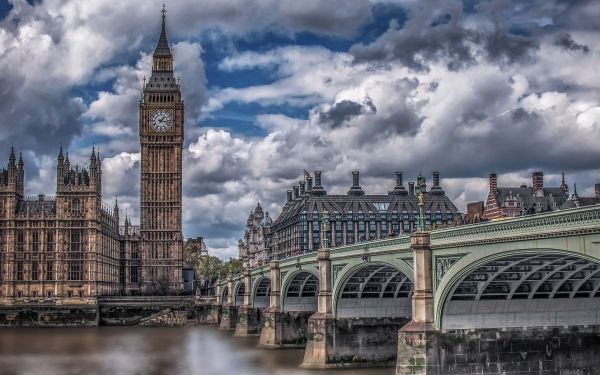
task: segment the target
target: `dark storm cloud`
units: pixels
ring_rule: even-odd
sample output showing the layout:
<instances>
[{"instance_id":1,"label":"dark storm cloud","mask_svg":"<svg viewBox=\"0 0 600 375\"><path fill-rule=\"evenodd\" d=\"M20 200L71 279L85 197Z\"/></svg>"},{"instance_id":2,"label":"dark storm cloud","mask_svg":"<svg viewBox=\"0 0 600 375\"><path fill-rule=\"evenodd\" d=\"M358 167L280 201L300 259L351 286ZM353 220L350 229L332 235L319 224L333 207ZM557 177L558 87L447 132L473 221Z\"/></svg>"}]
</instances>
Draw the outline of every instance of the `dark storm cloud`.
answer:
<instances>
[{"instance_id":1,"label":"dark storm cloud","mask_svg":"<svg viewBox=\"0 0 600 375\"><path fill-rule=\"evenodd\" d=\"M81 133L83 125L81 117L86 108L80 99L71 97L69 93L59 88L51 90L32 88L23 86L24 79L6 74L10 72L2 71L0 75L0 142L5 146L12 144L16 147L26 150L34 150L39 154L52 154L56 153L60 145L69 145L73 138ZM36 171L32 170L30 176L38 175Z\"/></svg>"},{"instance_id":2,"label":"dark storm cloud","mask_svg":"<svg viewBox=\"0 0 600 375\"><path fill-rule=\"evenodd\" d=\"M359 103L349 100L343 100L335 104L327 110L318 113L319 120L324 123L328 123L333 129L346 123L353 118L362 114L371 113L376 113L376 108L370 98L366 98L365 103Z\"/></svg>"},{"instance_id":3,"label":"dark storm cloud","mask_svg":"<svg viewBox=\"0 0 600 375\"><path fill-rule=\"evenodd\" d=\"M429 64L436 62L444 62L450 70L458 70L475 63L477 55L482 51L488 61L511 64L518 61L531 59L531 53L538 48L538 42L525 32L521 34L513 33L500 22L495 22L493 28L466 27L462 4L455 2L448 2L441 5L430 2L419 2L409 15L408 19L402 26L393 20L390 25L389 29L370 44L358 43L350 49L356 63L367 62L399 62L406 66L419 71L427 69ZM491 9L481 7L487 11Z\"/></svg>"},{"instance_id":4,"label":"dark storm cloud","mask_svg":"<svg viewBox=\"0 0 600 375\"><path fill-rule=\"evenodd\" d=\"M589 47L585 45L580 44L574 41L571 35L567 33L556 36L553 44L559 46L567 50L576 52L589 53Z\"/></svg>"}]
</instances>

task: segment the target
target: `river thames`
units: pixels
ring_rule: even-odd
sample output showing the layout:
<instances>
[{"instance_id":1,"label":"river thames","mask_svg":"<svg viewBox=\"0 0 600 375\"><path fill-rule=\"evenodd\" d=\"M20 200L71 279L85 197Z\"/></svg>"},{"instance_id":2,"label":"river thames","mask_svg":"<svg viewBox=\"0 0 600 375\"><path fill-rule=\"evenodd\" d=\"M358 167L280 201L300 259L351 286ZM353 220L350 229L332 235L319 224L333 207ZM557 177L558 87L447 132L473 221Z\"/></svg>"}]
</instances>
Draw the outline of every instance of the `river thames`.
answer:
<instances>
[{"instance_id":1,"label":"river thames","mask_svg":"<svg viewBox=\"0 0 600 375\"><path fill-rule=\"evenodd\" d=\"M28 328L0 329L0 375L58 375L83 374L138 375L153 374L186 375L190 374L213 375L321 375L325 374L346 375L394 375L394 368L342 370L309 370L297 369L303 358L303 349L275 350L256 349L258 338L233 338L230 333L220 331L213 327L201 327L175 328L137 328L121 327L46 329Z\"/></svg>"}]
</instances>

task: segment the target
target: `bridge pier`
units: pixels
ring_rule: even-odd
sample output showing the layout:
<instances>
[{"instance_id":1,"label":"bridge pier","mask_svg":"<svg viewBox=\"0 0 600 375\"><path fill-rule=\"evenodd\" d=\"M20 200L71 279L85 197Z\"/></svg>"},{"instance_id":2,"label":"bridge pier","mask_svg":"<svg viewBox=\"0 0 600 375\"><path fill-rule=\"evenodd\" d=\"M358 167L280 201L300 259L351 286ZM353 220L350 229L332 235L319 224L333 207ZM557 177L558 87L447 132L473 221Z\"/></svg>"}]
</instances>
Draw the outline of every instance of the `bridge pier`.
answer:
<instances>
[{"instance_id":1,"label":"bridge pier","mask_svg":"<svg viewBox=\"0 0 600 375\"><path fill-rule=\"evenodd\" d=\"M227 284L228 291L226 304L222 306L221 314L220 329L227 330L235 330L237 323L237 308L234 304L234 298L233 279L231 275L227 279Z\"/></svg>"},{"instance_id":2,"label":"bridge pier","mask_svg":"<svg viewBox=\"0 0 600 375\"><path fill-rule=\"evenodd\" d=\"M249 268L244 269L244 301L237 311L237 322L234 335L236 337L242 337L253 336L259 334L261 326L260 309L256 309L252 308L251 293L252 293L251 278L251 272Z\"/></svg>"},{"instance_id":3,"label":"bridge pier","mask_svg":"<svg viewBox=\"0 0 600 375\"><path fill-rule=\"evenodd\" d=\"M416 232L411 235L411 249L413 253L414 275L414 290L412 298L412 321L400 329L398 335L398 349L396 369L396 375L419 374L431 374L431 367L435 360L435 350L438 346L438 340L439 336L434 324L433 278L432 255L430 244L430 236L428 232Z\"/></svg>"},{"instance_id":4,"label":"bridge pier","mask_svg":"<svg viewBox=\"0 0 600 375\"><path fill-rule=\"evenodd\" d=\"M307 342L303 361L300 367L307 368L324 368L331 367L330 354L335 347L333 342L335 327L332 311L332 286L331 269L330 250L326 248L318 249L317 258L319 265L319 282L318 305L317 312L310 316L308 323Z\"/></svg>"},{"instance_id":5,"label":"bridge pier","mask_svg":"<svg viewBox=\"0 0 600 375\"><path fill-rule=\"evenodd\" d=\"M262 311L262 328L260 334L260 339L258 347L268 349L293 348L304 348L306 344L308 318L314 313L306 311L297 311L285 312L281 311L281 275L279 265L279 261L274 260L270 264L271 288L269 303L269 307Z\"/></svg>"},{"instance_id":6,"label":"bridge pier","mask_svg":"<svg viewBox=\"0 0 600 375\"><path fill-rule=\"evenodd\" d=\"M221 286L217 284L216 289L216 300L210 307L210 311L206 319L206 324L211 325L219 325L221 317L221 307L222 301L221 290Z\"/></svg>"}]
</instances>

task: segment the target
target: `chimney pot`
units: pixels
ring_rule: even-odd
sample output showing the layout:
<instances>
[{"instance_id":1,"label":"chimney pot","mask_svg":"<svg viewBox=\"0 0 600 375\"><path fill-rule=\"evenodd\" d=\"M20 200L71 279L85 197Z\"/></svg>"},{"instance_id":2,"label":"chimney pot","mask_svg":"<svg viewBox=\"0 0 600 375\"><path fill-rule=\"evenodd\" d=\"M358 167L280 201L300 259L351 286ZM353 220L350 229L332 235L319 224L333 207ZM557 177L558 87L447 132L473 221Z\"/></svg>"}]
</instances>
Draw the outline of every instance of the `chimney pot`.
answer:
<instances>
[{"instance_id":1,"label":"chimney pot","mask_svg":"<svg viewBox=\"0 0 600 375\"><path fill-rule=\"evenodd\" d=\"M409 195L414 195L415 193L415 184L414 182L410 182L408 183L409 187Z\"/></svg>"},{"instance_id":2,"label":"chimney pot","mask_svg":"<svg viewBox=\"0 0 600 375\"><path fill-rule=\"evenodd\" d=\"M538 191L543 189L543 172L537 171L533 172L532 179L533 189L534 191Z\"/></svg>"},{"instance_id":3,"label":"chimney pot","mask_svg":"<svg viewBox=\"0 0 600 375\"><path fill-rule=\"evenodd\" d=\"M316 171L314 172L315 176L315 187L318 186L320 187L321 185L321 171Z\"/></svg>"},{"instance_id":4,"label":"chimney pot","mask_svg":"<svg viewBox=\"0 0 600 375\"><path fill-rule=\"evenodd\" d=\"M299 197L299 186L293 186L293 198L296 199Z\"/></svg>"},{"instance_id":5,"label":"chimney pot","mask_svg":"<svg viewBox=\"0 0 600 375\"><path fill-rule=\"evenodd\" d=\"M292 197L292 190L287 190L287 202L291 202L293 198Z\"/></svg>"},{"instance_id":6,"label":"chimney pot","mask_svg":"<svg viewBox=\"0 0 600 375\"><path fill-rule=\"evenodd\" d=\"M496 192L497 190L497 177L496 173L490 173L489 178L489 191L492 192Z\"/></svg>"},{"instance_id":7,"label":"chimney pot","mask_svg":"<svg viewBox=\"0 0 600 375\"><path fill-rule=\"evenodd\" d=\"M306 189L309 194L312 190L313 184L313 178L311 177L307 177L306 180Z\"/></svg>"},{"instance_id":8,"label":"chimney pot","mask_svg":"<svg viewBox=\"0 0 600 375\"><path fill-rule=\"evenodd\" d=\"M353 187L358 187L360 186L359 181L359 171L354 171L352 172L353 176Z\"/></svg>"},{"instance_id":9,"label":"chimney pot","mask_svg":"<svg viewBox=\"0 0 600 375\"><path fill-rule=\"evenodd\" d=\"M396 186L401 187L399 186L403 186L403 172L396 172Z\"/></svg>"},{"instance_id":10,"label":"chimney pot","mask_svg":"<svg viewBox=\"0 0 600 375\"><path fill-rule=\"evenodd\" d=\"M433 186L435 187L439 187L440 185L440 173L438 172L433 172Z\"/></svg>"},{"instance_id":11,"label":"chimney pot","mask_svg":"<svg viewBox=\"0 0 600 375\"><path fill-rule=\"evenodd\" d=\"M305 182L299 182L299 194L300 196L304 196L305 194Z\"/></svg>"}]
</instances>

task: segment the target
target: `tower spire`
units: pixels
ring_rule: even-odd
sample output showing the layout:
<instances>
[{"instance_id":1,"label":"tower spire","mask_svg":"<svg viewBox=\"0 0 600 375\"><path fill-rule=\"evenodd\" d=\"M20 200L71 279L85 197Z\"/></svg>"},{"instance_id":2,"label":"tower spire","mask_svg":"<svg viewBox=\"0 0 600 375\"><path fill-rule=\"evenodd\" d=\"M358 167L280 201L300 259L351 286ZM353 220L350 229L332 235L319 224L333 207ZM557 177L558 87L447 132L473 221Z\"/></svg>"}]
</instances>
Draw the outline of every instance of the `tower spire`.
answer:
<instances>
[{"instance_id":1,"label":"tower spire","mask_svg":"<svg viewBox=\"0 0 600 375\"><path fill-rule=\"evenodd\" d=\"M164 3L162 11L161 9L162 16L161 31L158 43L154 52L154 56L161 55L166 55L171 56L171 50L168 42L166 30L166 9Z\"/></svg>"}]
</instances>

